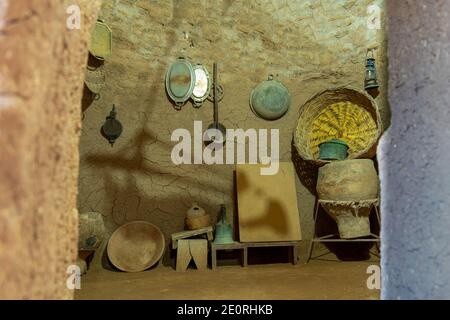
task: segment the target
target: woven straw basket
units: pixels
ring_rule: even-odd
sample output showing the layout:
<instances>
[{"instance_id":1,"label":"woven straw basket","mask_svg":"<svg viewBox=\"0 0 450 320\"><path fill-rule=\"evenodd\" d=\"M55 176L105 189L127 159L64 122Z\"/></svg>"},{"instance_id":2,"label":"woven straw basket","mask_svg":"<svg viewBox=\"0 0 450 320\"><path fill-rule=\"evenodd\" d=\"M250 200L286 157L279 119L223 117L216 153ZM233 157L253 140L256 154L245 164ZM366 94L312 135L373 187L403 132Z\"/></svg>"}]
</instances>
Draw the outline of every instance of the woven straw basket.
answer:
<instances>
[{"instance_id":1,"label":"woven straw basket","mask_svg":"<svg viewBox=\"0 0 450 320\"><path fill-rule=\"evenodd\" d=\"M338 87L340 88L328 89L316 95L305 103L300 109L298 122L294 135L294 143L300 157L307 161L311 161L318 165L322 165L331 161L319 160L319 145L324 142L334 139L338 139L346 142L349 147L349 154L348 159L365 158L372 158L375 154L378 141L382 131L382 125L378 108L374 99L364 92L354 88L348 87Z\"/></svg>"}]
</instances>

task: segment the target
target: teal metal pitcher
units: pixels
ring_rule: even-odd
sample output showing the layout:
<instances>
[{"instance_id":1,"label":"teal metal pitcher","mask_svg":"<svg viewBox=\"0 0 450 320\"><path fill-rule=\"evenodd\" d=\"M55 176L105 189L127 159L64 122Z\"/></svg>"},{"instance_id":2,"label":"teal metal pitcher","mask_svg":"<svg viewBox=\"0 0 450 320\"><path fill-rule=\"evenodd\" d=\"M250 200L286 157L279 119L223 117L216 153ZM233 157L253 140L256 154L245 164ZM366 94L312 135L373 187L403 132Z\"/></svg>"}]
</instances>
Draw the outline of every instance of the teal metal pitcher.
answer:
<instances>
[{"instance_id":1,"label":"teal metal pitcher","mask_svg":"<svg viewBox=\"0 0 450 320\"><path fill-rule=\"evenodd\" d=\"M235 242L233 239L233 228L226 220L226 209L224 205L221 205L221 211L219 220L215 227L215 238L213 242L215 244L230 244Z\"/></svg>"}]
</instances>

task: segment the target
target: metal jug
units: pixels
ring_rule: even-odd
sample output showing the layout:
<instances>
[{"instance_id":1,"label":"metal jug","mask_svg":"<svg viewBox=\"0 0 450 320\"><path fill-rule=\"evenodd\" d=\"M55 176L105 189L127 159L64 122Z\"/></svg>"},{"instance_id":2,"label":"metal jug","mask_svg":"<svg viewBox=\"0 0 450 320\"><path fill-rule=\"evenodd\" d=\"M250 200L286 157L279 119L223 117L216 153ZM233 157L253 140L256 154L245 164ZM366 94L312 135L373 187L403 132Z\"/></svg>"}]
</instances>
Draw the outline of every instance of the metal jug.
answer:
<instances>
[{"instance_id":1,"label":"metal jug","mask_svg":"<svg viewBox=\"0 0 450 320\"><path fill-rule=\"evenodd\" d=\"M224 205L221 205L221 211L219 221L216 225L215 230L215 238L213 242L215 244L230 244L235 242L233 239L233 228L226 220L226 209Z\"/></svg>"}]
</instances>

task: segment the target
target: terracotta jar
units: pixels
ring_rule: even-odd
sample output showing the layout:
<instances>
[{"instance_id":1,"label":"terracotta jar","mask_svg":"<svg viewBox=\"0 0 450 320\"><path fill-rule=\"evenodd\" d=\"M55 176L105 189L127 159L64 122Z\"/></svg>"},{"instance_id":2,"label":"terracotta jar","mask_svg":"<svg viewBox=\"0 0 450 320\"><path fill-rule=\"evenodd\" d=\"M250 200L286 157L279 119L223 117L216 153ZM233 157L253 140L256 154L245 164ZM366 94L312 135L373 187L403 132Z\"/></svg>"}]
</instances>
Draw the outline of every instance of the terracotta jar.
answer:
<instances>
[{"instance_id":1,"label":"terracotta jar","mask_svg":"<svg viewBox=\"0 0 450 320\"><path fill-rule=\"evenodd\" d=\"M79 226L78 249L81 250L95 250L99 248L105 238L105 227L102 215L97 212L87 212L79 214Z\"/></svg>"},{"instance_id":2,"label":"terracotta jar","mask_svg":"<svg viewBox=\"0 0 450 320\"><path fill-rule=\"evenodd\" d=\"M379 180L372 160L368 159L354 159L348 160L332 162L320 168L318 177L317 188L317 192L320 200L329 200L323 206L327 212L337 223L341 238L356 238L370 235L370 225L369 218L372 201L378 198L379 184Z\"/></svg>"}]
</instances>

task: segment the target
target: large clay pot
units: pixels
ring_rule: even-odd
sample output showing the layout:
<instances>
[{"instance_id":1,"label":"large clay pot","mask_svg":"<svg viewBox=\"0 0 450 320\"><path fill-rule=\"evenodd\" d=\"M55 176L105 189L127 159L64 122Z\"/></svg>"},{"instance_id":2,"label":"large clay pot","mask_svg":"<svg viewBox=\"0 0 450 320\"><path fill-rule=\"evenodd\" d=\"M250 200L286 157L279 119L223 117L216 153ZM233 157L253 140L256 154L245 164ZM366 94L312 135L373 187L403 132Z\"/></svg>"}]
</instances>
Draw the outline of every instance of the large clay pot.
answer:
<instances>
[{"instance_id":1,"label":"large clay pot","mask_svg":"<svg viewBox=\"0 0 450 320\"><path fill-rule=\"evenodd\" d=\"M337 223L341 238L356 238L370 235L370 226L369 217L371 209L370 200L377 199L379 188L379 180L372 160L368 159L354 159L348 160L332 162L320 168L318 176L317 189L318 195L320 200L327 200L331 202L322 205L327 212Z\"/></svg>"},{"instance_id":2,"label":"large clay pot","mask_svg":"<svg viewBox=\"0 0 450 320\"><path fill-rule=\"evenodd\" d=\"M78 246L79 250L95 250L99 248L105 237L105 227L102 215L97 212L87 212L79 214L79 235Z\"/></svg>"}]
</instances>

